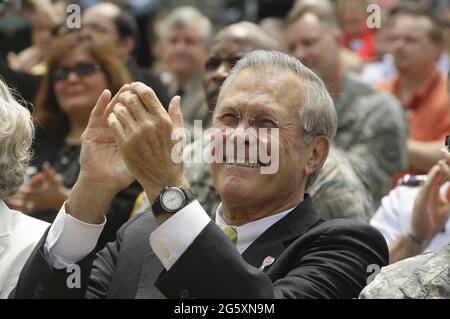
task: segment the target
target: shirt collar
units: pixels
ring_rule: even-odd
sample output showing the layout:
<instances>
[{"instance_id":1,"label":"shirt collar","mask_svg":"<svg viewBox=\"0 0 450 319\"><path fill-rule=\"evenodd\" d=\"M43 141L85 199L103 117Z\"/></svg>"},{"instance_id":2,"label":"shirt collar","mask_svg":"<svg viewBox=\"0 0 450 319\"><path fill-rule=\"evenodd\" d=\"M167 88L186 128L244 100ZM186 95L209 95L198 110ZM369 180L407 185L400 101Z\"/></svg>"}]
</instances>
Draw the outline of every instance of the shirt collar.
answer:
<instances>
[{"instance_id":1,"label":"shirt collar","mask_svg":"<svg viewBox=\"0 0 450 319\"><path fill-rule=\"evenodd\" d=\"M235 229L238 235L237 240L236 248L241 254L261 235L268 229L284 217L290 212L296 208L294 207L274 215L269 216L252 222L239 226L228 225L223 219L221 215L223 210L222 202L220 203L216 211L215 217L215 221L217 225L231 226Z\"/></svg>"},{"instance_id":2,"label":"shirt collar","mask_svg":"<svg viewBox=\"0 0 450 319\"><path fill-rule=\"evenodd\" d=\"M440 75L439 71L435 68L429 77L415 90L414 94L410 100L405 103L405 107L408 109L416 107L419 103L432 89L436 84L437 81L439 81ZM393 83L393 89L392 91L395 96L399 96L399 76L397 76Z\"/></svg>"},{"instance_id":3,"label":"shirt collar","mask_svg":"<svg viewBox=\"0 0 450 319\"><path fill-rule=\"evenodd\" d=\"M3 200L0 200L0 237L9 235L11 231L10 227L11 211L4 202Z\"/></svg>"}]
</instances>

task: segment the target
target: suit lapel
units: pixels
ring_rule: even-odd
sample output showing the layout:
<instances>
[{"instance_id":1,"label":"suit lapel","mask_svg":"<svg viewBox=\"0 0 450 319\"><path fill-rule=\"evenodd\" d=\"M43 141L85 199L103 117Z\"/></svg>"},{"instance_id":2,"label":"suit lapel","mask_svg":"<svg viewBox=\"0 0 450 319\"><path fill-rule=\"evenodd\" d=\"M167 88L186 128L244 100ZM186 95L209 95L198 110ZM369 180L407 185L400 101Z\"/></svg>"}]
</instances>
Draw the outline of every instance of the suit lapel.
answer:
<instances>
[{"instance_id":1,"label":"suit lapel","mask_svg":"<svg viewBox=\"0 0 450 319\"><path fill-rule=\"evenodd\" d=\"M259 237L243 252L242 257L250 264L255 267L260 268L262 265L265 258L269 256L275 258L275 261L282 253L291 240L295 239L302 235L306 230L320 219L318 213L313 206L312 201L309 195L305 193L305 199L296 208L283 218L272 226Z\"/></svg>"}]
</instances>

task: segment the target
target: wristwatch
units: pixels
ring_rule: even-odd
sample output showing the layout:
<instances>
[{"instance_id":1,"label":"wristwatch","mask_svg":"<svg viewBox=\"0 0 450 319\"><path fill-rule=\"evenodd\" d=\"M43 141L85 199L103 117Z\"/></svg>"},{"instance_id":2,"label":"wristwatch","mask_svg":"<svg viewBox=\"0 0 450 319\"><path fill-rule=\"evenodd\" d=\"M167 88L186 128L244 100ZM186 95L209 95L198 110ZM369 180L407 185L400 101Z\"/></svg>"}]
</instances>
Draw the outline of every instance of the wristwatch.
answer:
<instances>
[{"instance_id":1,"label":"wristwatch","mask_svg":"<svg viewBox=\"0 0 450 319\"><path fill-rule=\"evenodd\" d=\"M189 203L195 198L191 190L189 189L170 186L166 186L155 201L152 206L152 210L155 217L163 213L176 213L184 207Z\"/></svg>"}]
</instances>

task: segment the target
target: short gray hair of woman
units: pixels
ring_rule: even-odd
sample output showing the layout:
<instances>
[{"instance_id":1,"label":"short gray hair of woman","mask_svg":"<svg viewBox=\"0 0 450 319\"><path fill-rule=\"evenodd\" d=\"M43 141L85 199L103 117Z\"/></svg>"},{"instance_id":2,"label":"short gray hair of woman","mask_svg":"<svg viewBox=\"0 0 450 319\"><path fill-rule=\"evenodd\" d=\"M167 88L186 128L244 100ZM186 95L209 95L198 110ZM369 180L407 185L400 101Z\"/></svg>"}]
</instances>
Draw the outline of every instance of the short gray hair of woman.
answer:
<instances>
[{"instance_id":1,"label":"short gray hair of woman","mask_svg":"<svg viewBox=\"0 0 450 319\"><path fill-rule=\"evenodd\" d=\"M4 200L15 194L23 183L27 168L31 155L31 146L34 135L34 127L31 115L27 108L19 104L14 97L7 85L0 79L0 199Z\"/></svg>"},{"instance_id":2,"label":"short gray hair of woman","mask_svg":"<svg viewBox=\"0 0 450 319\"><path fill-rule=\"evenodd\" d=\"M236 64L223 84L219 93L218 101L220 101L225 88L229 85L240 72L247 68L277 73L284 71L289 71L295 73L301 80L306 93L303 103L299 105L299 118L304 130L304 142L306 146L311 143L314 136L326 136L332 141L336 135L337 125L337 116L333 101L323 81L312 71L295 58L284 53L276 51L256 50L247 54ZM309 177L306 188L308 189L316 179L319 172L318 170Z\"/></svg>"}]
</instances>

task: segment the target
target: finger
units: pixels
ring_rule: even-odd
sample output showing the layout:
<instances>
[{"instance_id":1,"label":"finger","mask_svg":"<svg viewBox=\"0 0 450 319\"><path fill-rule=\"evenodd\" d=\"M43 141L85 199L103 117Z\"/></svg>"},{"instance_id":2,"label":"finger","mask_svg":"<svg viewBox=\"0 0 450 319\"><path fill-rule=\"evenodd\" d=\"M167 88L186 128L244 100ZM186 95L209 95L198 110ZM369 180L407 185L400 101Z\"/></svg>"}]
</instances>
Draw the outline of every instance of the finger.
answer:
<instances>
[{"instance_id":1,"label":"finger","mask_svg":"<svg viewBox=\"0 0 450 319\"><path fill-rule=\"evenodd\" d=\"M95 106L91 112L87 128L88 127L97 127L102 126L101 118L106 109L107 106L111 99L111 93L109 90L105 89L100 96L97 101Z\"/></svg>"},{"instance_id":2,"label":"finger","mask_svg":"<svg viewBox=\"0 0 450 319\"><path fill-rule=\"evenodd\" d=\"M444 197L446 200L448 204L450 201L450 183L449 186L448 184L444 193Z\"/></svg>"},{"instance_id":3,"label":"finger","mask_svg":"<svg viewBox=\"0 0 450 319\"><path fill-rule=\"evenodd\" d=\"M121 144L125 141L125 132L120 122L114 113L110 113L108 117L108 124L117 142Z\"/></svg>"},{"instance_id":4,"label":"finger","mask_svg":"<svg viewBox=\"0 0 450 319\"><path fill-rule=\"evenodd\" d=\"M173 128L184 127L183 114L182 116L181 105L181 98L178 96L174 96L171 100L169 104L168 111L169 116L171 119L173 126Z\"/></svg>"},{"instance_id":5,"label":"finger","mask_svg":"<svg viewBox=\"0 0 450 319\"><path fill-rule=\"evenodd\" d=\"M140 121L144 119L147 113L145 107L139 97L134 93L128 91L123 93L119 96L119 100L128 110L133 117L135 121Z\"/></svg>"},{"instance_id":6,"label":"finger","mask_svg":"<svg viewBox=\"0 0 450 319\"><path fill-rule=\"evenodd\" d=\"M7 56L7 60L9 65L10 66L14 68L15 64L17 61L17 55L13 52L8 52Z\"/></svg>"},{"instance_id":7,"label":"finger","mask_svg":"<svg viewBox=\"0 0 450 319\"><path fill-rule=\"evenodd\" d=\"M43 171L44 175L50 183L57 183L59 182L58 175L54 169L52 168L48 162L45 162L43 166Z\"/></svg>"},{"instance_id":8,"label":"finger","mask_svg":"<svg viewBox=\"0 0 450 319\"><path fill-rule=\"evenodd\" d=\"M439 166L438 165L434 165L427 175L427 178L421 189L420 194L421 192L422 196L426 196L426 197L432 194L431 192L434 184L435 184L438 177L439 170Z\"/></svg>"},{"instance_id":9,"label":"finger","mask_svg":"<svg viewBox=\"0 0 450 319\"><path fill-rule=\"evenodd\" d=\"M432 182L430 188L430 192L433 199L437 201L441 200L440 195L440 191L441 187L445 181L445 178L440 168L439 160L437 167L439 168L435 175L435 176L432 180Z\"/></svg>"},{"instance_id":10,"label":"finger","mask_svg":"<svg viewBox=\"0 0 450 319\"><path fill-rule=\"evenodd\" d=\"M45 181L45 177L43 173L42 172L33 176L30 181L26 186L26 188L37 188L42 186L42 185Z\"/></svg>"},{"instance_id":11,"label":"finger","mask_svg":"<svg viewBox=\"0 0 450 319\"><path fill-rule=\"evenodd\" d=\"M128 84L124 84L115 95L108 104L105 111L104 110L103 116L105 120L105 122L107 122L109 117L109 114L112 113L115 103L116 105L119 101L119 96L123 93L129 90L130 85Z\"/></svg>"},{"instance_id":12,"label":"finger","mask_svg":"<svg viewBox=\"0 0 450 319\"><path fill-rule=\"evenodd\" d=\"M445 160L440 160L438 163L440 170L444 177L448 180L450 180L450 168L448 162Z\"/></svg>"},{"instance_id":13,"label":"finger","mask_svg":"<svg viewBox=\"0 0 450 319\"><path fill-rule=\"evenodd\" d=\"M135 123L134 119L128 110L123 104L119 103L118 103L114 106L113 111L113 113L118 121L120 122L121 126L125 132L129 132L133 130Z\"/></svg>"},{"instance_id":14,"label":"finger","mask_svg":"<svg viewBox=\"0 0 450 319\"><path fill-rule=\"evenodd\" d=\"M450 153L446 147L443 147L441 151L442 156L446 163L450 165Z\"/></svg>"},{"instance_id":15,"label":"finger","mask_svg":"<svg viewBox=\"0 0 450 319\"><path fill-rule=\"evenodd\" d=\"M155 92L151 88L140 82L135 82L130 85L131 90L137 94L148 112L154 116L158 118L167 116L167 113L162 105L159 100Z\"/></svg>"}]
</instances>

